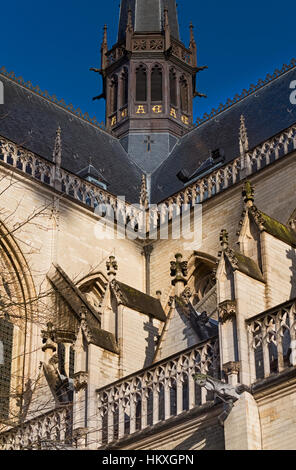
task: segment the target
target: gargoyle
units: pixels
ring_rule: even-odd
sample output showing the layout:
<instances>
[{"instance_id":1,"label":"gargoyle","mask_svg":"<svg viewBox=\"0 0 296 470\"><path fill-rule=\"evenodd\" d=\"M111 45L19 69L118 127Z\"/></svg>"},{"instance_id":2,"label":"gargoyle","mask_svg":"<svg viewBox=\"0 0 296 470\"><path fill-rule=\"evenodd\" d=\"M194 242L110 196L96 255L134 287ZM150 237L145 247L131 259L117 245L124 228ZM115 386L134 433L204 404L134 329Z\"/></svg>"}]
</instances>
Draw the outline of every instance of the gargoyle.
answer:
<instances>
[{"instance_id":1,"label":"gargoyle","mask_svg":"<svg viewBox=\"0 0 296 470\"><path fill-rule=\"evenodd\" d=\"M67 377L63 376L60 372L58 366L59 362L57 354L53 354L48 363L49 364L43 363L43 370L49 386L52 391L54 396L58 402L67 402L71 401L72 391L72 385Z\"/></svg>"},{"instance_id":2,"label":"gargoyle","mask_svg":"<svg viewBox=\"0 0 296 470\"><path fill-rule=\"evenodd\" d=\"M195 374L193 377L196 381L200 387L204 387L205 389L214 393L215 400L218 398L223 401L224 405L224 411L218 418L220 424L222 427L224 422L230 413L233 407L235 402L240 399L242 393L246 391L250 393L250 389L246 386L241 384L237 384L237 386L225 383L220 380L214 378L204 374Z\"/></svg>"}]
</instances>

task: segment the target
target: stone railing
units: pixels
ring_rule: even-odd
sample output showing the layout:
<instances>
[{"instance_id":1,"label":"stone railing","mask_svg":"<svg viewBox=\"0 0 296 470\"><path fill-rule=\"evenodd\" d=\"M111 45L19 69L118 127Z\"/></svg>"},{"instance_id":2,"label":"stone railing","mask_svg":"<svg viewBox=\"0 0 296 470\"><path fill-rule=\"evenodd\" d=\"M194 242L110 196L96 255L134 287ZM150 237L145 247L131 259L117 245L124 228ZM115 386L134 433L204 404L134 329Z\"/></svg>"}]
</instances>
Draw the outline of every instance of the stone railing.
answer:
<instances>
[{"instance_id":1,"label":"stone railing","mask_svg":"<svg viewBox=\"0 0 296 470\"><path fill-rule=\"evenodd\" d=\"M132 229L139 226L139 231L143 233L152 232L160 226L181 213L183 205L192 206L201 203L240 181L242 177L248 176L256 172L296 149L296 126L294 125L275 137L267 141L227 164L190 184L184 189L156 205L149 208L149 214L145 215L140 206L129 204L122 198L118 198L111 193L57 166L53 163L26 150L16 145L7 139L0 137L0 160L44 183L60 191L70 197L81 202L95 210L97 206L109 208L112 212L111 218L123 225L128 226Z\"/></svg>"},{"instance_id":2,"label":"stone railing","mask_svg":"<svg viewBox=\"0 0 296 470\"><path fill-rule=\"evenodd\" d=\"M136 224L140 224L143 217L143 212L139 208L128 203L109 192L57 166L53 163L28 151L23 148L0 136L0 160L36 179L54 188L94 209L99 205L112 208L115 220L119 221L125 225L129 223L132 229Z\"/></svg>"},{"instance_id":3,"label":"stone railing","mask_svg":"<svg viewBox=\"0 0 296 470\"><path fill-rule=\"evenodd\" d=\"M181 191L163 201L159 205L159 210L163 212L165 217L166 210L169 215L174 211L173 207L181 207L182 204L202 203L207 199L214 196L241 180L241 170L245 168L245 176L248 176L256 172L296 149L296 127L295 125L246 153L243 157L239 157L227 164L203 177L198 179Z\"/></svg>"},{"instance_id":4,"label":"stone railing","mask_svg":"<svg viewBox=\"0 0 296 470\"><path fill-rule=\"evenodd\" d=\"M99 414L99 437L99 445L105 445L165 420L198 406L205 404L207 400L212 399L204 388L200 388L193 379L193 373L204 373L218 378L220 374L219 363L219 346L218 339L214 338L155 364L148 368L120 380L97 391Z\"/></svg>"},{"instance_id":5,"label":"stone railing","mask_svg":"<svg viewBox=\"0 0 296 470\"><path fill-rule=\"evenodd\" d=\"M66 449L72 447L72 405L67 405L55 410L39 416L18 426L0 434L0 450L51 450Z\"/></svg>"},{"instance_id":6,"label":"stone railing","mask_svg":"<svg viewBox=\"0 0 296 470\"><path fill-rule=\"evenodd\" d=\"M249 337L250 365L251 382L268 377L272 374L281 372L288 367L296 365L296 299L294 299L247 320L247 324Z\"/></svg>"}]
</instances>

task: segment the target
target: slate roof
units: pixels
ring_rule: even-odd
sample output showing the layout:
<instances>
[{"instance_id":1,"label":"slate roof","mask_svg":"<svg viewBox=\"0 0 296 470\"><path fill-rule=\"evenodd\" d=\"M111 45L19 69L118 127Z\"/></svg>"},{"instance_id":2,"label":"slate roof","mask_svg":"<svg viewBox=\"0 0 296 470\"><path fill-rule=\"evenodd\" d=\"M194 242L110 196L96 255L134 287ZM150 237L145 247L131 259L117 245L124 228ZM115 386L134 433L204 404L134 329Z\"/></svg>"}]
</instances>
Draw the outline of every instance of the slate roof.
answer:
<instances>
[{"instance_id":1,"label":"slate roof","mask_svg":"<svg viewBox=\"0 0 296 470\"><path fill-rule=\"evenodd\" d=\"M10 79L0 73L0 79L4 84L5 104L0 106L0 135L51 161L56 131L59 125L62 130L62 167L67 170L76 173L88 166L91 158L93 166L98 170L109 184L107 188L112 194L125 196L129 202L139 202L142 172L130 159L118 140L99 128L58 105Z\"/></svg>"},{"instance_id":2,"label":"slate roof","mask_svg":"<svg viewBox=\"0 0 296 470\"><path fill-rule=\"evenodd\" d=\"M291 228L286 226L275 219L269 216L263 212L257 209L258 212L263 223L263 229L268 233L272 235L276 238L294 247L296 246L296 236L295 232ZM253 220L256 222L256 219Z\"/></svg>"},{"instance_id":3,"label":"slate roof","mask_svg":"<svg viewBox=\"0 0 296 470\"><path fill-rule=\"evenodd\" d=\"M171 30L171 34L174 38L179 40L179 28L176 1L172 0L122 0L121 5L118 35L118 41L121 41L125 39L125 34L128 15L128 9L131 8L134 28L135 32L141 33L142 32L161 32L163 29L163 14L166 4L168 7L169 22Z\"/></svg>"},{"instance_id":4,"label":"slate roof","mask_svg":"<svg viewBox=\"0 0 296 470\"><path fill-rule=\"evenodd\" d=\"M239 156L239 138L240 116L244 114L248 133L250 150L266 140L281 132L296 122L296 106L290 103L291 90L290 85L291 81L296 80L296 69L295 65L289 71L272 80L266 85L256 90L248 96L199 126L183 137L175 147L170 155L154 173L152 178L151 203L159 202L184 188L184 184L175 176L184 168L189 175L194 174L201 164L211 156L211 152L217 149L223 150L226 163Z\"/></svg>"},{"instance_id":5,"label":"slate roof","mask_svg":"<svg viewBox=\"0 0 296 470\"><path fill-rule=\"evenodd\" d=\"M116 280L117 281L113 281L119 288L121 296L120 304L124 305L136 311L153 317L159 320L164 322L166 320L166 316L159 300L144 293L123 283ZM114 289L114 285L111 284L112 289Z\"/></svg>"},{"instance_id":6,"label":"slate roof","mask_svg":"<svg viewBox=\"0 0 296 470\"><path fill-rule=\"evenodd\" d=\"M62 167L76 174L87 167L91 159L93 165L107 183L107 190L116 195L125 196L128 202L139 203L142 172L125 151L118 140L94 124L66 109L52 98L47 99L41 96L42 92L33 92L31 84L18 83L16 78L7 78L8 73L0 73L0 79L4 82L5 96L5 104L0 106L0 135L51 161L57 126L61 125L63 146ZM248 91L244 90L242 95L234 104L225 106L223 111L213 113L213 116L184 136L174 148L170 155L151 176L151 203L158 203L186 187L186 183L182 182L176 175L182 173L192 177L201 177L203 171L211 172L214 167L208 165L212 152L219 149L226 163L239 156L239 136L240 116L244 115L248 132L249 148L253 148L281 132L296 122L296 106L290 103L291 88L290 83L296 79L296 68L294 59L290 65L268 76L264 82L260 81Z\"/></svg>"}]
</instances>

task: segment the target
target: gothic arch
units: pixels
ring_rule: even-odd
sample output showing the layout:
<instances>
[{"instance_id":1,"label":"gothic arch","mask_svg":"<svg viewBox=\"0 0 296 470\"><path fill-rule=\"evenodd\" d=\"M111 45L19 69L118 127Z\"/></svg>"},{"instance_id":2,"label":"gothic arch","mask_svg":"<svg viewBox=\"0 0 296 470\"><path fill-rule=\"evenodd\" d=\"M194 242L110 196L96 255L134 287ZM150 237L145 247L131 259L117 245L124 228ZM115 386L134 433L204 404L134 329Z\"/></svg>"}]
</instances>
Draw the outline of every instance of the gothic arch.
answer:
<instances>
[{"instance_id":1,"label":"gothic arch","mask_svg":"<svg viewBox=\"0 0 296 470\"><path fill-rule=\"evenodd\" d=\"M10 418L9 412L13 410L15 415L22 411L23 397L17 403L16 396L22 397L25 386L25 375L30 376L29 368L30 358L26 361L28 350L28 345L32 342L34 324L33 322L37 308L36 302L37 298L32 277L28 265L20 248L6 226L0 220L0 337L3 356L0 365L0 421Z\"/></svg>"},{"instance_id":2,"label":"gothic arch","mask_svg":"<svg viewBox=\"0 0 296 470\"><path fill-rule=\"evenodd\" d=\"M153 65L151 69L151 102L162 102L163 98L163 67L158 63L153 64Z\"/></svg>"},{"instance_id":3,"label":"gothic arch","mask_svg":"<svg viewBox=\"0 0 296 470\"><path fill-rule=\"evenodd\" d=\"M214 316L217 305L216 280L215 271L217 260L215 257L203 252L194 252L189 259L188 264L188 286L192 294L191 302L196 309L207 311L208 315Z\"/></svg>"},{"instance_id":4,"label":"gothic arch","mask_svg":"<svg viewBox=\"0 0 296 470\"><path fill-rule=\"evenodd\" d=\"M184 74L182 75L179 80L180 94L180 107L182 112L187 113L189 112L189 90L188 81Z\"/></svg>"},{"instance_id":5,"label":"gothic arch","mask_svg":"<svg viewBox=\"0 0 296 470\"><path fill-rule=\"evenodd\" d=\"M145 65L141 63L137 67L135 72L136 78L136 102L146 102L147 100L147 84L148 76L147 69L146 65Z\"/></svg>"},{"instance_id":6,"label":"gothic arch","mask_svg":"<svg viewBox=\"0 0 296 470\"><path fill-rule=\"evenodd\" d=\"M101 272L96 272L82 278L77 284L77 286L86 296L88 301L96 310L99 308L105 294L108 281L107 277Z\"/></svg>"}]
</instances>

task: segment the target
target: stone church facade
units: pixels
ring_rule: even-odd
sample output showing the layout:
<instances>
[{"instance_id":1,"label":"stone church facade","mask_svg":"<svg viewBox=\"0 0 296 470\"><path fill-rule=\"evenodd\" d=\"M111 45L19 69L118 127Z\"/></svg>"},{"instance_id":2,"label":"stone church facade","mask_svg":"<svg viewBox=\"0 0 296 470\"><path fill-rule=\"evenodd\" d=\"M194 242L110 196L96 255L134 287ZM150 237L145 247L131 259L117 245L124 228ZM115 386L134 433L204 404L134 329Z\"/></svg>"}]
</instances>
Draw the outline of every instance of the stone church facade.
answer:
<instances>
[{"instance_id":1,"label":"stone church facade","mask_svg":"<svg viewBox=\"0 0 296 470\"><path fill-rule=\"evenodd\" d=\"M206 67L198 65L193 26L188 47L180 41L176 1L155 0L122 0L117 43L109 48L106 26L104 30L100 69L91 69L102 78L102 94L95 98L106 100L106 126L2 68L0 74L5 103L0 105L0 263L0 448L4 450L38 449L247 450L295 449L296 365L296 202L295 198L296 108L291 99L291 83L296 80L295 60L193 124L193 100L205 96L197 90L198 76ZM175 234L174 223L186 213L195 243L189 243L183 232ZM193 216L198 214L198 227Z\"/></svg>"}]
</instances>

